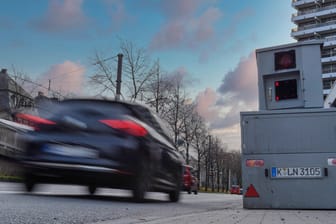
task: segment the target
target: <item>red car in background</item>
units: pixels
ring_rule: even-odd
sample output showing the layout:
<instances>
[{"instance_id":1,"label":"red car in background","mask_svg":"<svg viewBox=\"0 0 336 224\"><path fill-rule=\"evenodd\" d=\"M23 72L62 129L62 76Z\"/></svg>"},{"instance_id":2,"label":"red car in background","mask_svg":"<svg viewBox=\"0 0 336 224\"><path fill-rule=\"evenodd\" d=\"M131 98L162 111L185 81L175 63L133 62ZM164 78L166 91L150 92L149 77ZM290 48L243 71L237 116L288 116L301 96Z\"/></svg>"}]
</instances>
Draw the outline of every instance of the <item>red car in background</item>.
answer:
<instances>
[{"instance_id":1,"label":"red car in background","mask_svg":"<svg viewBox=\"0 0 336 224\"><path fill-rule=\"evenodd\" d=\"M242 191L239 185L232 185L230 191L231 194L242 194Z\"/></svg>"},{"instance_id":2,"label":"red car in background","mask_svg":"<svg viewBox=\"0 0 336 224\"><path fill-rule=\"evenodd\" d=\"M190 194L193 192L195 194L199 193L198 192L198 179L193 174L193 167L188 165L184 165L183 168L184 169L183 174L184 172L183 178L183 182L182 189L183 191L187 191L189 195Z\"/></svg>"}]
</instances>

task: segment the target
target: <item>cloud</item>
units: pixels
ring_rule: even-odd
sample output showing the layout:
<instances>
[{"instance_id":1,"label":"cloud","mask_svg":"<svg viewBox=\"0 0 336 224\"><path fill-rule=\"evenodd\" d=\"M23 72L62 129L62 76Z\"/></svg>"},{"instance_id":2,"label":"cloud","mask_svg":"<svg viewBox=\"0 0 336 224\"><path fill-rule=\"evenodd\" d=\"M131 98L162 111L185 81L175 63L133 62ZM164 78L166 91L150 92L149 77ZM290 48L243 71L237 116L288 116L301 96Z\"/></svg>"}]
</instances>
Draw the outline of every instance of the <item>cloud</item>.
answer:
<instances>
[{"instance_id":1,"label":"cloud","mask_svg":"<svg viewBox=\"0 0 336 224\"><path fill-rule=\"evenodd\" d=\"M239 121L239 112L243 110L255 109L258 103L257 74L256 59L253 51L247 58L242 58L235 69L229 72L225 75L221 84L218 88L217 92L208 87L205 91L199 93L196 99L198 106L198 112L211 123L211 127L216 128L222 128L231 126Z\"/></svg>"},{"instance_id":2,"label":"cloud","mask_svg":"<svg viewBox=\"0 0 336 224\"><path fill-rule=\"evenodd\" d=\"M197 20L196 21L196 29L195 34L196 32L196 38L197 42L205 41L212 37L214 34L214 27L213 25L222 15L221 11L217 8L210 7L212 8L208 8L201 17Z\"/></svg>"},{"instance_id":3,"label":"cloud","mask_svg":"<svg viewBox=\"0 0 336 224\"><path fill-rule=\"evenodd\" d=\"M189 75L189 73L185 67L179 67L177 68L170 73L170 75L180 77L179 79L183 79L185 77Z\"/></svg>"},{"instance_id":4,"label":"cloud","mask_svg":"<svg viewBox=\"0 0 336 224\"><path fill-rule=\"evenodd\" d=\"M237 123L236 124L230 127L222 129L213 129L211 132L211 134L215 135L222 139L223 142L227 144L229 149L232 150L240 150L241 148L241 140L240 129L240 125L241 124Z\"/></svg>"},{"instance_id":5,"label":"cloud","mask_svg":"<svg viewBox=\"0 0 336 224\"><path fill-rule=\"evenodd\" d=\"M199 93L196 99L197 112L203 117L206 122L211 134L215 135L219 137L228 145L229 149L233 149L236 150L240 149L240 139L239 110L236 104L232 105L221 106L216 103L221 99L221 95L217 92L210 88L208 88L203 91Z\"/></svg>"},{"instance_id":6,"label":"cloud","mask_svg":"<svg viewBox=\"0 0 336 224\"><path fill-rule=\"evenodd\" d=\"M221 95L220 99L216 102L216 106L226 108L226 112L224 117L220 117L216 122L212 124L212 128L218 128L229 127L239 122L240 116L240 111L252 110L257 108L258 101L258 97L257 70L255 53L253 52L246 58L242 58L234 70L227 73L223 79L222 83L216 91Z\"/></svg>"},{"instance_id":7,"label":"cloud","mask_svg":"<svg viewBox=\"0 0 336 224\"><path fill-rule=\"evenodd\" d=\"M38 82L45 88L40 91L46 92L49 85L49 79L50 83L51 90L58 91L61 95L74 94L81 94L84 83L84 78L85 68L80 64L69 61L65 61L64 63L51 66L50 69L39 77Z\"/></svg>"},{"instance_id":8,"label":"cloud","mask_svg":"<svg viewBox=\"0 0 336 224\"><path fill-rule=\"evenodd\" d=\"M218 117L219 111L219 109L215 107L216 101L217 101L219 96L213 89L209 88L208 88L201 92L199 93L196 98L197 107L196 107L199 114L206 120L210 122L217 118Z\"/></svg>"},{"instance_id":9,"label":"cloud","mask_svg":"<svg viewBox=\"0 0 336 224\"><path fill-rule=\"evenodd\" d=\"M84 14L82 7L83 0L51 0L48 7L46 14L39 19L33 22L33 26L34 26L39 30L45 32L55 33L59 32L74 31L83 29L88 22L88 20Z\"/></svg>"},{"instance_id":10,"label":"cloud","mask_svg":"<svg viewBox=\"0 0 336 224\"><path fill-rule=\"evenodd\" d=\"M242 46L246 38L238 32L238 28L242 26L248 18L255 15L255 11L250 8L244 8L236 12L231 12L225 13L219 6L219 0L172 0L170 1L161 1L158 10L163 16L164 21L160 29L153 37L148 48L153 51L169 50L173 49L193 51L198 58L199 63L207 63L213 55L224 51L233 44L239 43L235 46ZM239 40L234 36L237 34L241 37Z\"/></svg>"},{"instance_id":11,"label":"cloud","mask_svg":"<svg viewBox=\"0 0 336 224\"><path fill-rule=\"evenodd\" d=\"M0 16L0 30L8 31L13 29L15 26L14 22L10 20L10 19L6 17Z\"/></svg>"},{"instance_id":12,"label":"cloud","mask_svg":"<svg viewBox=\"0 0 336 224\"><path fill-rule=\"evenodd\" d=\"M192 16L202 3L202 0L172 0L168 1L162 1L161 9L162 9L164 14L169 18L175 18L179 19L186 18Z\"/></svg>"},{"instance_id":13,"label":"cloud","mask_svg":"<svg viewBox=\"0 0 336 224\"><path fill-rule=\"evenodd\" d=\"M160 30L153 38L150 44L150 48L156 50L164 50L164 49L184 47L189 49L198 48L215 36L215 31L214 27L217 21L222 17L222 13L219 8L212 6L212 4L203 0L172 0L170 1L162 1L161 10L165 16L165 22ZM203 9L204 5L208 6L204 9Z\"/></svg>"},{"instance_id":14,"label":"cloud","mask_svg":"<svg viewBox=\"0 0 336 224\"><path fill-rule=\"evenodd\" d=\"M113 31L118 30L121 26L126 21L130 19L130 17L127 13L124 3L126 3L122 0L105 0L104 3L109 16L110 16L111 20L111 23L109 29L108 27L108 31Z\"/></svg>"},{"instance_id":15,"label":"cloud","mask_svg":"<svg viewBox=\"0 0 336 224\"><path fill-rule=\"evenodd\" d=\"M221 85L219 86L218 91L221 95L226 96L232 96L228 97L222 99L219 103L221 105L228 103L237 102L243 102L247 104L251 104L253 105L257 103L258 96L257 93L257 73L256 60L255 53L253 52L246 58L242 58L237 66L234 70L227 73L224 78Z\"/></svg>"},{"instance_id":16,"label":"cloud","mask_svg":"<svg viewBox=\"0 0 336 224\"><path fill-rule=\"evenodd\" d=\"M225 133L226 138L229 132L231 136L235 136L236 139L231 141L234 148L239 148L240 128L239 130L240 112L242 111L257 110L258 99L257 70L255 54L253 51L247 58L242 58L235 69L225 74L221 84L216 91L208 88L198 94L196 98L197 106L197 110L202 117L209 123L209 127L212 132L219 135Z\"/></svg>"},{"instance_id":17,"label":"cloud","mask_svg":"<svg viewBox=\"0 0 336 224\"><path fill-rule=\"evenodd\" d=\"M242 27L246 20L250 17L254 16L255 12L250 8L246 8L229 17L230 16L225 16L225 21L221 19L221 23L225 23L226 25L220 29L218 29L216 33L214 30L214 35L206 46L206 47L202 48L199 58L199 62L202 63L207 62L214 53L214 52L218 51L222 53L227 52L228 54L232 54L232 52L239 52L246 47L245 44L251 40L240 33L236 35L238 31L237 28Z\"/></svg>"}]
</instances>

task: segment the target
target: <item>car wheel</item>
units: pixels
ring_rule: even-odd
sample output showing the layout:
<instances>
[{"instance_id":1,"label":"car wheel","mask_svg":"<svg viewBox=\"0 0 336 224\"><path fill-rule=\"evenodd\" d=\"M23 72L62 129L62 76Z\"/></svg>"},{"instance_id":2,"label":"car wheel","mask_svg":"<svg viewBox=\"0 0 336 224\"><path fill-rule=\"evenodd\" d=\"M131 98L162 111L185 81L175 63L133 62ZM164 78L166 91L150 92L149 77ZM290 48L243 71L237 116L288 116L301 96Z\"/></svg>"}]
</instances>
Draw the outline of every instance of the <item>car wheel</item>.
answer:
<instances>
[{"instance_id":1,"label":"car wheel","mask_svg":"<svg viewBox=\"0 0 336 224\"><path fill-rule=\"evenodd\" d=\"M191 194L191 189L189 189L188 192L188 194Z\"/></svg>"},{"instance_id":2,"label":"car wheel","mask_svg":"<svg viewBox=\"0 0 336 224\"><path fill-rule=\"evenodd\" d=\"M36 184L36 182L34 176L29 174L25 174L24 178L24 182L25 188L27 192L31 192L33 191Z\"/></svg>"},{"instance_id":3,"label":"car wheel","mask_svg":"<svg viewBox=\"0 0 336 224\"><path fill-rule=\"evenodd\" d=\"M96 192L96 188L97 189L95 185L89 185L88 188L89 193L92 195Z\"/></svg>"},{"instance_id":4,"label":"car wheel","mask_svg":"<svg viewBox=\"0 0 336 224\"><path fill-rule=\"evenodd\" d=\"M197 189L195 192L194 190L194 194L197 195L198 193Z\"/></svg>"},{"instance_id":5,"label":"car wheel","mask_svg":"<svg viewBox=\"0 0 336 224\"><path fill-rule=\"evenodd\" d=\"M175 178L176 185L174 190L170 192L169 193L169 200L172 202L178 202L180 198L180 193L182 184L181 179L181 175L178 171L176 174L176 180Z\"/></svg>"},{"instance_id":6,"label":"car wheel","mask_svg":"<svg viewBox=\"0 0 336 224\"><path fill-rule=\"evenodd\" d=\"M137 202L142 202L144 201L146 192L149 190L150 186L151 178L151 174L150 167L147 159L141 159L138 166L136 175L134 179L133 190L133 199Z\"/></svg>"}]
</instances>

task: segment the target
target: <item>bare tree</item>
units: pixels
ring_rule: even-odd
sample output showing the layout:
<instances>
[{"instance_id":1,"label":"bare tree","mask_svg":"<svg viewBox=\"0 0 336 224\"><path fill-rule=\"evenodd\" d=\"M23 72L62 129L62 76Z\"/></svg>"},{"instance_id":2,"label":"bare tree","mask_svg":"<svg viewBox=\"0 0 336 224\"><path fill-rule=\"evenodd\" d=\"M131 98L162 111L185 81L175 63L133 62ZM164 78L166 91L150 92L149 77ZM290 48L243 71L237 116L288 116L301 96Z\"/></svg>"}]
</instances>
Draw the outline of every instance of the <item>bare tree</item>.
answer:
<instances>
[{"instance_id":1,"label":"bare tree","mask_svg":"<svg viewBox=\"0 0 336 224\"><path fill-rule=\"evenodd\" d=\"M199 181L200 182L201 182L201 178L202 164L204 164L205 156L208 146L207 142L209 134L208 135L208 130L206 129L205 124L202 118L199 116L197 120L195 122L195 126L198 128L195 128L195 137L193 140L193 144L195 148L197 155L197 177Z\"/></svg>"},{"instance_id":2,"label":"bare tree","mask_svg":"<svg viewBox=\"0 0 336 224\"><path fill-rule=\"evenodd\" d=\"M241 186L242 182L242 177L241 160L241 153L237 151L233 151L229 154L231 154L232 161L231 166L231 172L233 179L234 177L235 184L237 184Z\"/></svg>"},{"instance_id":3,"label":"bare tree","mask_svg":"<svg viewBox=\"0 0 336 224\"><path fill-rule=\"evenodd\" d=\"M241 158L239 152L228 152L228 146L222 142L222 140L215 136L210 135L204 136L201 134L197 134L197 138L195 138L195 141L200 141L199 138L203 140L201 145L203 145L200 150L200 154L202 155L201 166L205 172L205 188L206 192L211 186L211 191L223 191L230 188L229 184L232 179L238 184L241 184ZM208 132L203 131L204 134Z\"/></svg>"},{"instance_id":4,"label":"bare tree","mask_svg":"<svg viewBox=\"0 0 336 224\"><path fill-rule=\"evenodd\" d=\"M219 160L220 162L220 157L222 153L221 143L218 137L213 137L212 140L212 145L210 153L210 166L211 184L211 188L214 193L215 189L215 183L216 181L218 185L219 184L217 180L218 180L218 174L220 169L220 165Z\"/></svg>"},{"instance_id":5,"label":"bare tree","mask_svg":"<svg viewBox=\"0 0 336 224\"><path fill-rule=\"evenodd\" d=\"M182 117L182 107L186 102L187 98L186 96L186 92L184 86L184 77L181 73L176 73L170 77L170 82L172 85L170 90L171 92L168 96L169 98L166 105L165 106L163 117L169 124L174 134L174 141L176 145L181 132L183 128Z\"/></svg>"},{"instance_id":6,"label":"bare tree","mask_svg":"<svg viewBox=\"0 0 336 224\"><path fill-rule=\"evenodd\" d=\"M181 105L181 111L182 111L181 115L182 121L182 134L181 132L184 142L185 140L186 156L186 163L189 164L190 160L190 145L191 147L193 141L196 136L198 130L202 124L201 123L202 120L196 110L196 105L191 102L187 102L183 105Z\"/></svg>"},{"instance_id":7,"label":"bare tree","mask_svg":"<svg viewBox=\"0 0 336 224\"><path fill-rule=\"evenodd\" d=\"M146 104L155 109L155 112L159 114L160 115L164 115L165 113L166 105L168 104L173 87L173 84L171 83L171 79L167 74L166 72L162 71L159 60L157 60L154 64L151 69L151 74L152 72L153 76L150 80L145 86L145 89L143 93L142 91L142 100L144 100Z\"/></svg>"},{"instance_id":8,"label":"bare tree","mask_svg":"<svg viewBox=\"0 0 336 224\"><path fill-rule=\"evenodd\" d=\"M217 187L217 191L219 192L222 184L222 190L223 188L223 180L222 175L223 177L223 172L222 172L225 166L225 156L227 153L227 146L221 142L219 138L217 136L215 145L214 154L215 154L213 162L214 162L213 166L215 167L215 177L217 184L216 182Z\"/></svg>"},{"instance_id":9,"label":"bare tree","mask_svg":"<svg viewBox=\"0 0 336 224\"><path fill-rule=\"evenodd\" d=\"M207 136L208 140L208 144L207 144L204 156L205 175L205 188L206 192L209 186L210 181L211 171L212 157L211 159L212 150L213 146L212 141L213 136L209 135Z\"/></svg>"},{"instance_id":10,"label":"bare tree","mask_svg":"<svg viewBox=\"0 0 336 224\"><path fill-rule=\"evenodd\" d=\"M104 56L99 53L96 52L96 53L93 60L96 67L96 72L94 75L90 76L89 84L93 86L93 88L97 91L97 95L112 94L113 94L114 97L116 93L116 82L115 84L116 76L116 69L115 64L116 62L114 57L108 58L104 58ZM111 64L109 59L113 59Z\"/></svg>"},{"instance_id":11,"label":"bare tree","mask_svg":"<svg viewBox=\"0 0 336 224\"><path fill-rule=\"evenodd\" d=\"M120 39L120 50L123 55L122 78L122 82L123 84L121 90L123 96L127 98L127 100L133 101L138 100L141 93L145 91L145 87L148 82L150 82L154 75L153 71L150 68L150 62L148 54L144 48L139 48L133 43L129 41ZM90 76L90 80L89 83L94 86L95 89L98 90L97 95L113 94L114 97L116 95L117 55L110 57L105 57L97 52L93 60L94 64L96 67L96 74Z\"/></svg>"},{"instance_id":12,"label":"bare tree","mask_svg":"<svg viewBox=\"0 0 336 224\"><path fill-rule=\"evenodd\" d=\"M143 48L137 48L132 42L125 40L121 40L120 48L124 56L123 72L125 80L126 86L128 90L129 97L131 101L138 99L140 93L146 90L145 89L146 83L150 81L153 77L155 73L149 69L149 58L145 49Z\"/></svg>"}]
</instances>

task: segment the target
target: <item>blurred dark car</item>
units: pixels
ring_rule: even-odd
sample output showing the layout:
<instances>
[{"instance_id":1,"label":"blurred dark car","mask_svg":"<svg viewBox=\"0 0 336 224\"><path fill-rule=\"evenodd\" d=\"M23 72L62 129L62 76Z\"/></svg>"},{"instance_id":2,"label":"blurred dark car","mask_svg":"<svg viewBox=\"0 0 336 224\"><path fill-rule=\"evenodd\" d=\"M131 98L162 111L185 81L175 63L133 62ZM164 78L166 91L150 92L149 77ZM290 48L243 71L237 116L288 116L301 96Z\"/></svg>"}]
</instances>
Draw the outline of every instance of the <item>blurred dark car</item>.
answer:
<instances>
[{"instance_id":1,"label":"blurred dark car","mask_svg":"<svg viewBox=\"0 0 336 224\"><path fill-rule=\"evenodd\" d=\"M183 165L183 182L182 189L183 191L187 191L189 195L190 194L193 192L195 194L199 193L198 192L198 180L194 174L193 173L193 167L188 165Z\"/></svg>"},{"instance_id":2,"label":"blurred dark car","mask_svg":"<svg viewBox=\"0 0 336 224\"><path fill-rule=\"evenodd\" d=\"M32 191L36 183L54 183L87 185L90 193L94 194L97 187L106 187L132 190L133 198L137 201L143 201L146 191L164 192L168 194L170 201L175 202L179 200L181 185L183 159L171 140L164 126L155 114L151 112L148 108L138 104L133 104L124 102L92 99L73 99L59 102L50 108L51 114L44 118L33 115L23 114L16 114L15 118L17 122L33 126L35 130L27 132L23 137L24 147L24 154L21 159L25 172L24 178L27 191Z\"/></svg>"}]
</instances>

